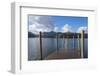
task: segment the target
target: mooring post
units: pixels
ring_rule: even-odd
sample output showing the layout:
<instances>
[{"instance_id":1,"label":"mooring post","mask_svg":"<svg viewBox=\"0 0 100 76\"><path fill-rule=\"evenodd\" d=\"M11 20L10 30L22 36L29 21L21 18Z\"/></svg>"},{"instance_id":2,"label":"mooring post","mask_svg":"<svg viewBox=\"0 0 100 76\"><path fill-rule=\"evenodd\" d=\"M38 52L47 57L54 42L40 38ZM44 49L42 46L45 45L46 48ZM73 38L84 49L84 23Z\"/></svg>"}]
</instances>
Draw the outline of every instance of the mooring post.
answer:
<instances>
[{"instance_id":1,"label":"mooring post","mask_svg":"<svg viewBox=\"0 0 100 76\"><path fill-rule=\"evenodd\" d=\"M83 54L84 50L84 31L85 30L81 31L81 58L85 57L84 56Z\"/></svg>"},{"instance_id":2,"label":"mooring post","mask_svg":"<svg viewBox=\"0 0 100 76\"><path fill-rule=\"evenodd\" d=\"M62 47L65 48L64 46L65 42L65 39L63 34L63 36Z\"/></svg>"},{"instance_id":3,"label":"mooring post","mask_svg":"<svg viewBox=\"0 0 100 76\"><path fill-rule=\"evenodd\" d=\"M67 49L69 49L70 48L69 43L69 36L67 34Z\"/></svg>"},{"instance_id":4,"label":"mooring post","mask_svg":"<svg viewBox=\"0 0 100 76\"><path fill-rule=\"evenodd\" d=\"M80 36L79 33L77 39L78 37L78 51L80 51Z\"/></svg>"},{"instance_id":5,"label":"mooring post","mask_svg":"<svg viewBox=\"0 0 100 76\"><path fill-rule=\"evenodd\" d=\"M65 42L65 49L67 49L67 37L66 35Z\"/></svg>"},{"instance_id":6,"label":"mooring post","mask_svg":"<svg viewBox=\"0 0 100 76\"><path fill-rule=\"evenodd\" d=\"M81 53L80 46L80 32L77 36L78 41L77 39L78 43L78 53L79 57L81 57Z\"/></svg>"},{"instance_id":7,"label":"mooring post","mask_svg":"<svg viewBox=\"0 0 100 76\"><path fill-rule=\"evenodd\" d=\"M39 36L40 42L40 52L41 60L43 60L42 48L42 33L41 31Z\"/></svg>"},{"instance_id":8,"label":"mooring post","mask_svg":"<svg viewBox=\"0 0 100 76\"><path fill-rule=\"evenodd\" d=\"M75 45L74 36L73 34L73 49L75 49Z\"/></svg>"},{"instance_id":9,"label":"mooring post","mask_svg":"<svg viewBox=\"0 0 100 76\"><path fill-rule=\"evenodd\" d=\"M56 33L56 37L57 43L57 53L58 51L58 33Z\"/></svg>"},{"instance_id":10,"label":"mooring post","mask_svg":"<svg viewBox=\"0 0 100 76\"><path fill-rule=\"evenodd\" d=\"M64 49L66 49L66 39L64 34Z\"/></svg>"}]
</instances>

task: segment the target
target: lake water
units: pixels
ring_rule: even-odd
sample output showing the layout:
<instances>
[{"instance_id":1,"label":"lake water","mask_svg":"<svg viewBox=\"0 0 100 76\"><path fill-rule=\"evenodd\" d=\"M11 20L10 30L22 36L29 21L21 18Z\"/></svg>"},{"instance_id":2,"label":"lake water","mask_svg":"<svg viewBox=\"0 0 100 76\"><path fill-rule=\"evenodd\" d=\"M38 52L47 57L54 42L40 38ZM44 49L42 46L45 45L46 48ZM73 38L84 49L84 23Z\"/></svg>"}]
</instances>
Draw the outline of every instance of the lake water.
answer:
<instances>
[{"instance_id":1,"label":"lake water","mask_svg":"<svg viewBox=\"0 0 100 76\"><path fill-rule=\"evenodd\" d=\"M40 58L40 49L39 38L38 37L36 38L28 38L28 60L39 60ZM57 51L57 40L54 38L42 38L42 42L43 54L43 58L47 57L48 55L55 51ZM70 49L74 48L78 49L78 39L73 39L75 40L71 39L65 39L65 40L61 38L59 39L58 40L58 44L59 50L61 48L65 48L65 47ZM85 39L84 43L85 41L84 47L85 45L84 52L84 58L87 58L88 56L88 41L87 40L89 39ZM74 41L74 45L73 43Z\"/></svg>"}]
</instances>

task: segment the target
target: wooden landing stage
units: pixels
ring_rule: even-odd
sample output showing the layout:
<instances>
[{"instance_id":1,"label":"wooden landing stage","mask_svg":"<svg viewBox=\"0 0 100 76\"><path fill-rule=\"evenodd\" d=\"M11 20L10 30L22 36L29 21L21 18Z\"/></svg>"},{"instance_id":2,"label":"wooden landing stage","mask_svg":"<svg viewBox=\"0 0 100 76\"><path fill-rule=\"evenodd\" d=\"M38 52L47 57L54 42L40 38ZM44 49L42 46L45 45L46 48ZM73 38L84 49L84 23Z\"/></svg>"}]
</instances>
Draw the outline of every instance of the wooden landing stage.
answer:
<instances>
[{"instance_id":1,"label":"wooden landing stage","mask_svg":"<svg viewBox=\"0 0 100 76\"><path fill-rule=\"evenodd\" d=\"M52 53L45 58L45 60L47 60L50 59L48 60L53 59L70 59L81 58L81 52L79 50L75 49L59 49L59 51L56 51Z\"/></svg>"}]
</instances>

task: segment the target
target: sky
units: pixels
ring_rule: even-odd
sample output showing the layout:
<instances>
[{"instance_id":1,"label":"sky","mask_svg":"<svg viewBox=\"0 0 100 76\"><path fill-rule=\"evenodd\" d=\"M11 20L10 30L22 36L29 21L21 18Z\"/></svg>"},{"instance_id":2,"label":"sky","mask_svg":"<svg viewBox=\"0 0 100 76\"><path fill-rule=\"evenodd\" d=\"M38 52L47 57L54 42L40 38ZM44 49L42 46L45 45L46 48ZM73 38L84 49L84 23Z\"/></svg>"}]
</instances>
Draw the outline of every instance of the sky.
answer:
<instances>
[{"instance_id":1,"label":"sky","mask_svg":"<svg viewBox=\"0 0 100 76\"><path fill-rule=\"evenodd\" d=\"M37 33L40 31L45 32L55 31L56 32L78 32L78 33L82 31L83 29L86 33L87 32L88 22L88 17L84 17L72 16L41 16L33 15L29 15L28 18L28 28L30 29L28 29L30 32Z\"/></svg>"}]
</instances>

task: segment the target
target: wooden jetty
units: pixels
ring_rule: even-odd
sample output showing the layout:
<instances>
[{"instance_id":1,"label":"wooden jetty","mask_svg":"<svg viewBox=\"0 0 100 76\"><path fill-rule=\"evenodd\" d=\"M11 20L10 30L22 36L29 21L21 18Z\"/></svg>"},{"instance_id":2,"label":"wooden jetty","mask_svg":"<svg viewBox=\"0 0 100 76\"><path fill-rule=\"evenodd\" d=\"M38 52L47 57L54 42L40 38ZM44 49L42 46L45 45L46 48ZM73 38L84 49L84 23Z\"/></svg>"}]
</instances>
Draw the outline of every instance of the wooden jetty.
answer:
<instances>
[{"instance_id":1,"label":"wooden jetty","mask_svg":"<svg viewBox=\"0 0 100 76\"><path fill-rule=\"evenodd\" d=\"M70 59L81 58L81 55L79 54L81 54L79 50L77 49L60 49L60 50L56 52L56 51L52 53L45 58L43 59L47 60L50 59L48 60L53 59Z\"/></svg>"},{"instance_id":2,"label":"wooden jetty","mask_svg":"<svg viewBox=\"0 0 100 76\"><path fill-rule=\"evenodd\" d=\"M77 36L78 40L78 48L76 49L75 47L74 49L75 45L74 38L76 38L76 35L73 35L72 37L73 39L73 48L69 48L63 47L64 48L59 48L58 45L59 34L56 34L56 38L57 42L56 40L57 44L57 48L56 46L57 50L47 56L48 57L43 58L43 57L42 53L43 55L42 51L43 53L42 48L42 33L41 31L39 36L40 40L40 55L41 59L39 60L42 60L47 59L45 60L52 59L72 59L79 58L83 58L84 44L84 37L85 39L84 35L85 37L84 32L83 30L80 35L79 33ZM65 37L63 36L64 43L65 45L65 39L64 41ZM69 39L69 36L66 36L67 39ZM67 43L68 45L68 42Z\"/></svg>"}]
</instances>

